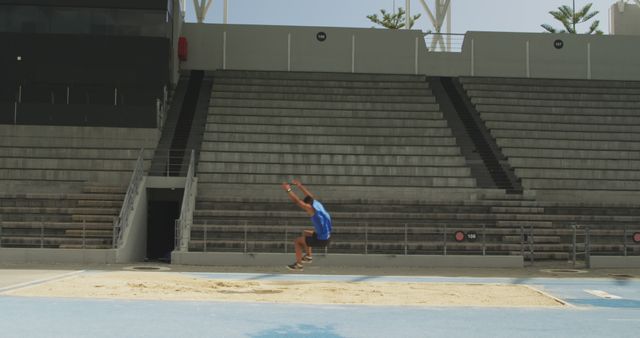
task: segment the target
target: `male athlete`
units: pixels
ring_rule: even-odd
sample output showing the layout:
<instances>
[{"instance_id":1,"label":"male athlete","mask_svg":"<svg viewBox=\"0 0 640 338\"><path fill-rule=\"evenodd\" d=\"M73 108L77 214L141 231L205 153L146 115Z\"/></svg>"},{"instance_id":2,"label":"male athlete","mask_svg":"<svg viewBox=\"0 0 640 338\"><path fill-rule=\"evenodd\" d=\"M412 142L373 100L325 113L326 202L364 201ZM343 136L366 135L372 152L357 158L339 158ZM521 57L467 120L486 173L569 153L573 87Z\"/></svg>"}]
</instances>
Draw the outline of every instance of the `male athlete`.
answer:
<instances>
[{"instance_id":1,"label":"male athlete","mask_svg":"<svg viewBox=\"0 0 640 338\"><path fill-rule=\"evenodd\" d=\"M298 271L302 271L303 267L302 263L312 263L312 247L326 247L330 242L330 237L332 229L332 222L329 214L321 203L315 199L315 196L307 189L302 184L299 180L294 179L292 183L300 189L305 196L302 201L293 191L290 184L286 183L282 183L282 187L292 201L307 213L310 217L315 230L304 230L302 236L295 239L294 244L296 255L296 262L287 266L290 270ZM302 256L302 249L306 250L306 256Z\"/></svg>"}]
</instances>

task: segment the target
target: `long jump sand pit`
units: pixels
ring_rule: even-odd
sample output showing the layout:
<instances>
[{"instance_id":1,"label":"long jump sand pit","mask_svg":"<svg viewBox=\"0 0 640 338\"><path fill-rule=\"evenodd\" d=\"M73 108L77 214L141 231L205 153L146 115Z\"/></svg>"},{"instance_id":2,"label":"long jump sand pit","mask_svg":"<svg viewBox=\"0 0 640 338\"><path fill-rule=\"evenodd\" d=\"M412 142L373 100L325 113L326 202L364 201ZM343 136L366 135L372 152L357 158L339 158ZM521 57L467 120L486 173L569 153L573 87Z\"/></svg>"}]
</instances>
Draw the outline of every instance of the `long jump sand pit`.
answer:
<instances>
[{"instance_id":1,"label":"long jump sand pit","mask_svg":"<svg viewBox=\"0 0 640 338\"><path fill-rule=\"evenodd\" d=\"M116 272L95 272L78 274L70 277L9 291L5 293L17 296L91 298L158 300L213 301L233 301L310 304L344 304L410 306L475 306L498 307L561 307L564 303L531 287L523 285L497 284L374 282L312 281L213 280L187 274L159 272L118 271Z\"/></svg>"}]
</instances>

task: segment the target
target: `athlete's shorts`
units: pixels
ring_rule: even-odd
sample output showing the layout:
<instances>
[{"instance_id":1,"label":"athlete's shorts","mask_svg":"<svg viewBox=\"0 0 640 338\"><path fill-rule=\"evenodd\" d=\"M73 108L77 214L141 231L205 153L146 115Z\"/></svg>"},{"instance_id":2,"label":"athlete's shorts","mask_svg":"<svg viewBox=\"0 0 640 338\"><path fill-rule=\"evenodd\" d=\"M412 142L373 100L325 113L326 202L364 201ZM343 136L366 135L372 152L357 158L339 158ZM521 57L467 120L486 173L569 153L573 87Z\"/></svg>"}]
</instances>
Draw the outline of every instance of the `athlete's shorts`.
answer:
<instances>
[{"instance_id":1,"label":"athlete's shorts","mask_svg":"<svg viewBox=\"0 0 640 338\"><path fill-rule=\"evenodd\" d=\"M313 247L324 247L328 246L330 242L330 238L325 240L321 240L317 238L317 235L314 231L313 234L310 236L305 237L305 241L308 246Z\"/></svg>"}]
</instances>

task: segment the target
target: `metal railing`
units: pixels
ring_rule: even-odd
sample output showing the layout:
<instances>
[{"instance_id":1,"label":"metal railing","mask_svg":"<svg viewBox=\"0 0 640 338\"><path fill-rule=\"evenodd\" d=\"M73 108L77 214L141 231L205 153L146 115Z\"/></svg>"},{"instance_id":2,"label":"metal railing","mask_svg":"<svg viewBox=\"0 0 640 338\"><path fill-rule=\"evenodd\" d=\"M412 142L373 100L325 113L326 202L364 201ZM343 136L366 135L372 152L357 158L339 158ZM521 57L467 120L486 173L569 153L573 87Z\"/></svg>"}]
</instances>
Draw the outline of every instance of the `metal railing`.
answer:
<instances>
[{"instance_id":1,"label":"metal railing","mask_svg":"<svg viewBox=\"0 0 640 338\"><path fill-rule=\"evenodd\" d=\"M139 186L144 176L144 148L142 148L139 153L123 203L119 216L115 217L113 223L113 239L112 244L113 248L117 248L120 246L123 234L129 221L131 211L132 211L136 195L138 194Z\"/></svg>"},{"instance_id":2,"label":"metal railing","mask_svg":"<svg viewBox=\"0 0 640 338\"><path fill-rule=\"evenodd\" d=\"M20 108L23 103L47 103L59 105L86 104L121 106L125 100L122 94L122 88L129 89L133 87L113 87L98 85L76 85L53 83L35 83L32 85L17 84L16 91L14 96L13 119L13 123L16 124L20 113ZM168 90L166 84L162 89L162 97L156 97L156 121L158 129L162 129L167 116L168 104ZM37 100L25 100L25 88L29 89L33 87L37 88L38 94ZM83 99L75 98L72 101L72 95L77 95L76 91L82 93L78 95ZM133 104L137 106L147 106L147 102L140 104ZM149 100L148 104L150 109L153 103Z\"/></svg>"},{"instance_id":3,"label":"metal railing","mask_svg":"<svg viewBox=\"0 0 640 338\"><path fill-rule=\"evenodd\" d=\"M603 225L595 224L572 224L572 262L574 266L583 258L585 267L589 268L591 263L591 257L599 255L616 256L621 256L640 255L640 225L622 224Z\"/></svg>"},{"instance_id":4,"label":"metal railing","mask_svg":"<svg viewBox=\"0 0 640 338\"><path fill-rule=\"evenodd\" d=\"M474 254L483 256L500 253L505 247L509 247L508 251L518 251L526 244L520 243L504 243L494 239L505 235L505 229L492 228L482 224L451 228L446 225L406 224L402 226L383 226L367 223L343 223L334 225L333 239L330 245L324 251L359 253L367 255L375 253L401 255L423 254L446 255ZM310 226L292 226L288 223L267 225L250 224L248 220L229 219L228 221L217 219L215 224L205 223L191 226L191 241L196 251L240 251L244 253L263 252L274 252L273 247L277 247L285 254L293 251L293 239L302 235L302 231ZM493 235L494 241L488 241ZM272 249L266 250L266 246Z\"/></svg>"},{"instance_id":5,"label":"metal railing","mask_svg":"<svg viewBox=\"0 0 640 338\"><path fill-rule=\"evenodd\" d=\"M185 157L185 151L172 149L157 149L156 148L152 165L148 173L149 176L162 176L166 177L173 176L181 176L185 175L182 170Z\"/></svg>"},{"instance_id":6,"label":"metal railing","mask_svg":"<svg viewBox=\"0 0 640 338\"><path fill-rule=\"evenodd\" d=\"M103 235L93 233L88 234L87 223L85 218L80 222L75 222L71 225L65 225L65 234L63 238L56 232L60 229L55 227L50 229L46 221L37 222L39 226L31 225L25 228L21 228L17 225L7 227L0 223L0 248L5 247L9 248L12 247L46 248L57 248L61 245L81 249L86 249L89 245L93 246L97 245L101 246L105 244L106 240ZM18 238L21 244L11 243L11 238ZM78 239L79 236L80 242L69 240ZM52 229L53 233L47 232Z\"/></svg>"},{"instance_id":7,"label":"metal railing","mask_svg":"<svg viewBox=\"0 0 640 338\"><path fill-rule=\"evenodd\" d=\"M443 33L438 33L428 32L424 34L425 43L428 51L431 52L461 52L463 46L465 34Z\"/></svg>"},{"instance_id":8,"label":"metal railing","mask_svg":"<svg viewBox=\"0 0 640 338\"><path fill-rule=\"evenodd\" d=\"M193 183L195 175L195 151L191 150L189 165L185 182L185 186L183 194L183 197L179 219L175 220L175 249L181 251L187 251L189 242L194 206L194 204L196 191Z\"/></svg>"}]
</instances>

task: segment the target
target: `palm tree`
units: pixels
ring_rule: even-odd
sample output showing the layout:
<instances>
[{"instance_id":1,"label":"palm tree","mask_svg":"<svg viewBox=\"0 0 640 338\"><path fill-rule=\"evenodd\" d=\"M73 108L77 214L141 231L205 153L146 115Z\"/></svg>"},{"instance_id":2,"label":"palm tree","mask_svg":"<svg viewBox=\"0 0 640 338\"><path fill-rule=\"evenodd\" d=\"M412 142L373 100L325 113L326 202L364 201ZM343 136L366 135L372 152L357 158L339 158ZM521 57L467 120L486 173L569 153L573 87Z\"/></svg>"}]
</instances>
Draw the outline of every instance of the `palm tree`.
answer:
<instances>
[{"instance_id":1,"label":"palm tree","mask_svg":"<svg viewBox=\"0 0 640 338\"><path fill-rule=\"evenodd\" d=\"M406 23L406 18L405 20L406 12L401 6L399 9L398 7L398 12L390 13L387 12L383 9L380 10L381 14L381 18L376 14L368 15L367 18L374 23L378 24L386 28L391 29L400 29L405 27ZM414 15L410 19L409 28L413 27L416 20L420 18L421 14Z\"/></svg>"},{"instance_id":2,"label":"palm tree","mask_svg":"<svg viewBox=\"0 0 640 338\"><path fill-rule=\"evenodd\" d=\"M588 21L598 14L599 14L599 11L590 12L593 3L586 4L579 12L575 12L575 0L573 8L567 5L559 6L558 10L549 12L554 18L562 23L565 29L563 30L558 30L547 24L540 25L547 31L551 33L566 33L577 34L576 28L576 24L584 23ZM588 31L584 34L603 34L603 31L598 30L599 20L595 20L591 24Z\"/></svg>"}]
</instances>

